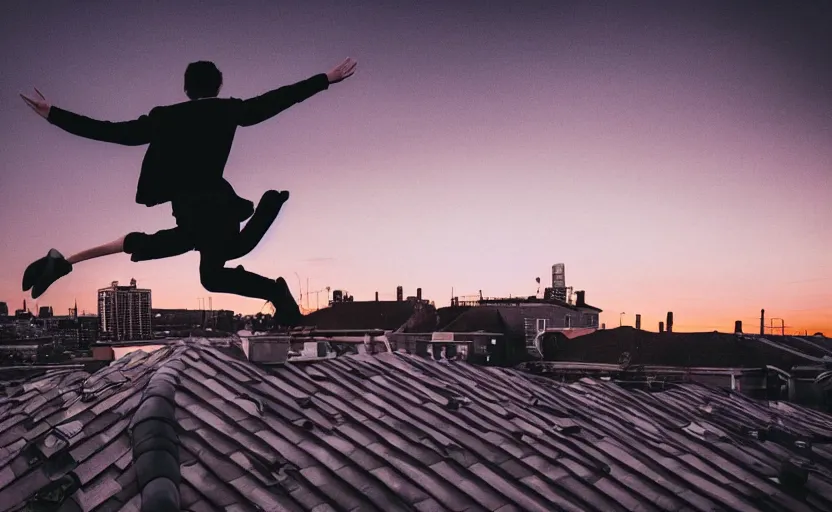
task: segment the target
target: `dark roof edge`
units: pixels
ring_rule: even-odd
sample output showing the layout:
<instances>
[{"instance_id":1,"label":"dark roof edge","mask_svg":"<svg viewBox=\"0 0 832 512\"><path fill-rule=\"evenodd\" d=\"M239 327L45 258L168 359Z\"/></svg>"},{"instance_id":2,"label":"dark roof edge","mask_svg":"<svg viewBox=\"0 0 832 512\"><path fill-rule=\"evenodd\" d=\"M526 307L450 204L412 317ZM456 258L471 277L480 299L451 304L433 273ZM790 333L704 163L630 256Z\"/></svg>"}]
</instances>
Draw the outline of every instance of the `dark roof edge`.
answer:
<instances>
[{"instance_id":1,"label":"dark roof edge","mask_svg":"<svg viewBox=\"0 0 832 512\"><path fill-rule=\"evenodd\" d=\"M141 500L141 512L164 512L180 510L180 496L179 487L181 479L180 466L178 427L175 417L176 404L175 395L179 380L175 367L178 363L175 355L152 376L146 387L130 426L133 459Z\"/></svg>"}]
</instances>

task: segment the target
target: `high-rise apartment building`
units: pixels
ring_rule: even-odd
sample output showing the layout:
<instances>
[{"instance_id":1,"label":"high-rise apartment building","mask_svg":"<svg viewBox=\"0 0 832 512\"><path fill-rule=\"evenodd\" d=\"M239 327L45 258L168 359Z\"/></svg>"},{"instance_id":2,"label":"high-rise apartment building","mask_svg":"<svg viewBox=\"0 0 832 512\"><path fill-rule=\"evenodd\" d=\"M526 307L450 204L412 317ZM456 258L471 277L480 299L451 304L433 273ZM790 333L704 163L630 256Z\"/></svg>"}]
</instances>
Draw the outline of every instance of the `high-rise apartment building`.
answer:
<instances>
[{"instance_id":1,"label":"high-rise apartment building","mask_svg":"<svg viewBox=\"0 0 832 512\"><path fill-rule=\"evenodd\" d=\"M119 286L117 281L113 281L110 287L98 290L98 315L100 323L101 341L131 341L152 339L151 314L151 290L137 288L136 281L132 279L129 286Z\"/></svg>"}]
</instances>

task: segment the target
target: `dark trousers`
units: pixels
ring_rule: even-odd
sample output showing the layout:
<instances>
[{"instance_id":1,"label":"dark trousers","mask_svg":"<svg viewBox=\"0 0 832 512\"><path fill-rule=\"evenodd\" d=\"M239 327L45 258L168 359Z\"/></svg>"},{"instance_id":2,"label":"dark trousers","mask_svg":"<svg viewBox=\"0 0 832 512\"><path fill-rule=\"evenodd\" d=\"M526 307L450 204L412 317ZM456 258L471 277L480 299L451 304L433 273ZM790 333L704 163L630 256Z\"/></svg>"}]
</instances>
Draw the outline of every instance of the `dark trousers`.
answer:
<instances>
[{"instance_id":1,"label":"dark trousers","mask_svg":"<svg viewBox=\"0 0 832 512\"><path fill-rule=\"evenodd\" d=\"M136 232L126 235L124 243L124 251L131 255L131 261L146 261L176 256L195 250L200 251L200 281L206 290L217 293L227 293L273 301L279 293L275 280L247 271L241 266L233 268L225 267L228 261L239 258L249 253L261 240L278 215L284 201L278 192L272 190L265 193L244 228L240 230L241 216L239 210L234 211L225 204L212 201L173 206L177 224L175 228L163 230L150 234Z\"/></svg>"}]
</instances>

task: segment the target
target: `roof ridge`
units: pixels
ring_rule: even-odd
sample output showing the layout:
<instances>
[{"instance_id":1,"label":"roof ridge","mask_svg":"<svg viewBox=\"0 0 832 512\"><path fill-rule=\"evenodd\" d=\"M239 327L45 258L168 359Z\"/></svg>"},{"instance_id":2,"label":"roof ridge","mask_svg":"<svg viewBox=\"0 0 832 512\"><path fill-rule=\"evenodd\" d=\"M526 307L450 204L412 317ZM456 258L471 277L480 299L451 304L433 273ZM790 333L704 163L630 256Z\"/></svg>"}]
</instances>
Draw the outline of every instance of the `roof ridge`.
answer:
<instances>
[{"instance_id":1,"label":"roof ridge","mask_svg":"<svg viewBox=\"0 0 832 512\"><path fill-rule=\"evenodd\" d=\"M175 395L180 382L178 374L179 359L189 347L184 345L188 348L176 347L167 359L157 367L142 393L142 397L130 423L129 430L132 448L132 457L141 498L141 512L156 512L179 511L181 498L179 487L181 479L179 450L180 442L177 432L179 426L175 416L176 406Z\"/></svg>"}]
</instances>

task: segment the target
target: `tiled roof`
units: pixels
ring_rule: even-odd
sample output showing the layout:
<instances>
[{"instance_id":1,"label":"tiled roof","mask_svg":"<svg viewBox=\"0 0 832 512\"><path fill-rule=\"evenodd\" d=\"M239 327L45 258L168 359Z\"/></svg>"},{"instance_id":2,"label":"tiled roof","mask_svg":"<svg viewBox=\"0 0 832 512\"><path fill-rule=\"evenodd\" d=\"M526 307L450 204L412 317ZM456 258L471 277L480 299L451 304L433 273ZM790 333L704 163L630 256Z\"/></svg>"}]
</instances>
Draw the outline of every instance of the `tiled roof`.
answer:
<instances>
[{"instance_id":1,"label":"tiled roof","mask_svg":"<svg viewBox=\"0 0 832 512\"><path fill-rule=\"evenodd\" d=\"M149 355L136 351L90 377L79 371L58 371L34 379L0 397L0 509L55 510L88 510L175 510L256 510L501 511L735 510L832 511L832 417L795 406L763 402L695 385L674 386L660 393L626 390L610 383L588 380L565 384L511 370L454 362L438 363L403 354L352 355L306 365L290 364L265 371L216 350L205 341L192 340L165 347ZM142 502L140 486L145 485L145 500L170 497L173 508ZM166 441L173 432L179 435L179 444ZM144 451L151 464L135 457Z\"/></svg>"},{"instance_id":2,"label":"tiled roof","mask_svg":"<svg viewBox=\"0 0 832 512\"><path fill-rule=\"evenodd\" d=\"M315 326L320 329L374 329L395 330L402 326L414 314L416 304L409 301L367 301L363 302L345 302L332 304L333 306L318 310L304 316L301 324L307 326Z\"/></svg>"},{"instance_id":3,"label":"tiled roof","mask_svg":"<svg viewBox=\"0 0 832 512\"><path fill-rule=\"evenodd\" d=\"M763 367L767 365L777 366L785 370L797 365L816 364L825 355L832 355L832 350L826 350L818 343L813 344L800 341L796 338L742 336L720 333L657 333L634 329L630 327L600 330L571 340L557 333L549 333L541 337L546 359L551 360L580 362L619 363L624 353L628 353L630 365L655 365L701 367Z\"/></svg>"}]
</instances>

